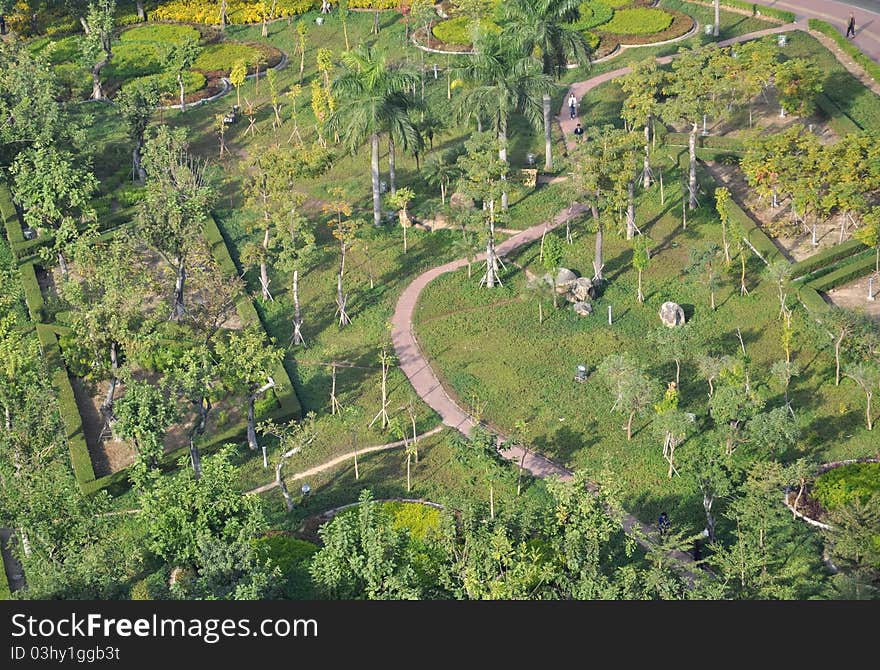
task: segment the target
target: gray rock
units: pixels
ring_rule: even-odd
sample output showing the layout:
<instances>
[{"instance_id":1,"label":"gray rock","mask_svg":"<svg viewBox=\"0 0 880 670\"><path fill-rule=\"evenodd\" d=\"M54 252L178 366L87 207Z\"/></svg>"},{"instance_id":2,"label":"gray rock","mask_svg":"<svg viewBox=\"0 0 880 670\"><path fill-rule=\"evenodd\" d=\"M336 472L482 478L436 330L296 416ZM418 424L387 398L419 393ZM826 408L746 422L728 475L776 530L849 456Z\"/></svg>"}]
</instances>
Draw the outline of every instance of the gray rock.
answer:
<instances>
[{"instance_id":1,"label":"gray rock","mask_svg":"<svg viewBox=\"0 0 880 670\"><path fill-rule=\"evenodd\" d=\"M596 297L596 290L591 279L584 277L580 277L569 285L569 291L578 302L583 302Z\"/></svg>"},{"instance_id":2,"label":"gray rock","mask_svg":"<svg viewBox=\"0 0 880 670\"><path fill-rule=\"evenodd\" d=\"M473 209L475 206L474 200L466 194L461 192L455 192L451 194L449 202L451 207L463 209Z\"/></svg>"},{"instance_id":3,"label":"gray rock","mask_svg":"<svg viewBox=\"0 0 880 670\"><path fill-rule=\"evenodd\" d=\"M674 302L668 301L661 306L659 313L660 318L663 324L671 328L685 324L685 313L681 306Z\"/></svg>"},{"instance_id":4,"label":"gray rock","mask_svg":"<svg viewBox=\"0 0 880 670\"><path fill-rule=\"evenodd\" d=\"M558 287L561 286L566 286L577 279L577 275L572 270L565 268L559 268L556 276L555 283Z\"/></svg>"},{"instance_id":5,"label":"gray rock","mask_svg":"<svg viewBox=\"0 0 880 670\"><path fill-rule=\"evenodd\" d=\"M574 312L580 316L588 316L592 314L593 310L591 303L583 301L579 301L574 303L573 308Z\"/></svg>"}]
</instances>

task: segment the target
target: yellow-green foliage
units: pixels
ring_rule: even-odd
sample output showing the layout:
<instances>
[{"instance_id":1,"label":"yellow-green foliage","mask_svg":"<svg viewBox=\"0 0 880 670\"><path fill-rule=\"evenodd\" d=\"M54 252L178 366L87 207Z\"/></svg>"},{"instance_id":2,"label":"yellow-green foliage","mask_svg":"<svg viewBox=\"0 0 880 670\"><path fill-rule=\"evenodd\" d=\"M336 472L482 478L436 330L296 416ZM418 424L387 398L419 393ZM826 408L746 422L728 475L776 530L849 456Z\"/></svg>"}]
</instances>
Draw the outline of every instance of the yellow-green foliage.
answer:
<instances>
[{"instance_id":1,"label":"yellow-green foliage","mask_svg":"<svg viewBox=\"0 0 880 670\"><path fill-rule=\"evenodd\" d=\"M196 29L189 26L160 24L150 24L131 28L121 33L119 38L120 42L158 42L167 44L172 43L180 43L190 40L200 40L200 33Z\"/></svg>"},{"instance_id":2,"label":"yellow-green foliage","mask_svg":"<svg viewBox=\"0 0 880 670\"><path fill-rule=\"evenodd\" d=\"M471 43L471 28L468 17L461 16L445 21L443 21L435 25L432 32L437 39L447 44L451 44L466 45ZM489 19L480 19L480 25L483 30L496 33L501 31L500 27Z\"/></svg>"},{"instance_id":3,"label":"yellow-green foliage","mask_svg":"<svg viewBox=\"0 0 880 670\"><path fill-rule=\"evenodd\" d=\"M382 508L392 516L395 528L407 530L412 538L423 541L430 537L440 529L440 510L432 506L415 503L393 502L385 502Z\"/></svg>"},{"instance_id":4,"label":"yellow-green foliage","mask_svg":"<svg viewBox=\"0 0 880 670\"><path fill-rule=\"evenodd\" d=\"M602 25L602 30L614 34L648 34L659 33L667 29L673 21L673 16L659 9L643 8L616 10L613 17L607 24Z\"/></svg>"},{"instance_id":5,"label":"yellow-green foliage","mask_svg":"<svg viewBox=\"0 0 880 670\"><path fill-rule=\"evenodd\" d=\"M399 0L350 0L348 4L351 9L372 9L387 10L394 9L400 5Z\"/></svg>"},{"instance_id":6,"label":"yellow-green foliage","mask_svg":"<svg viewBox=\"0 0 880 670\"><path fill-rule=\"evenodd\" d=\"M204 49L192 65L194 69L206 71L223 71L228 73L233 65L240 60L245 62L249 70L254 69L259 62L261 68L265 68L268 63L268 54L254 45L230 42L225 42L218 44L210 45Z\"/></svg>"},{"instance_id":7,"label":"yellow-green foliage","mask_svg":"<svg viewBox=\"0 0 880 670\"><path fill-rule=\"evenodd\" d=\"M873 495L880 495L880 463L855 463L831 469L817 478L814 485L813 494L825 509L833 510L855 500L865 502Z\"/></svg>"},{"instance_id":8,"label":"yellow-green foliage","mask_svg":"<svg viewBox=\"0 0 880 670\"><path fill-rule=\"evenodd\" d=\"M211 25L220 25L219 9L221 4L213 0L174 0L161 5L151 12L152 19L183 21ZM255 0L227 0L227 19L229 23L236 24L258 23L269 18L268 14L272 3ZM278 0L275 7L274 18L283 18L302 14L316 7L318 3L314 0Z\"/></svg>"}]
</instances>

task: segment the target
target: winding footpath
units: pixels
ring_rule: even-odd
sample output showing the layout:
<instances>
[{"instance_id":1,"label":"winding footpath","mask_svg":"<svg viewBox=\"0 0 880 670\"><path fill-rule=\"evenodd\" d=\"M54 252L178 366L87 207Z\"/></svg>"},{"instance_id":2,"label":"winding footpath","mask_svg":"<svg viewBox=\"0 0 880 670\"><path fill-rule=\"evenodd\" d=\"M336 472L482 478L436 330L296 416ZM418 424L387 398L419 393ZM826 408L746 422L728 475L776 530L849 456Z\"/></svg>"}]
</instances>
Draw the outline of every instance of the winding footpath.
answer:
<instances>
[{"instance_id":1,"label":"winding footpath","mask_svg":"<svg viewBox=\"0 0 880 670\"><path fill-rule=\"evenodd\" d=\"M420 346L413 330L413 317L421 293L430 282L440 276L464 267L467 263L466 259L459 259L428 270L417 277L406 287L398 300L391 322L392 326L391 338L400 366L421 399L439 414L444 424L467 436L478 422L447 393ZM566 221L587 211L587 205L574 203L547 222L538 224L520 232L498 245L497 252L502 257L539 239L543 233L563 225ZM504 457L520 464L533 475L540 478L556 477L563 481L572 480L571 471L541 455L519 447L514 447L500 451ZM580 99L589 91L606 82L629 73L631 68L623 67L571 85L571 91ZM719 46L727 46L770 35L805 29L798 23L791 23L719 41ZM621 520L625 532L636 537L643 546L650 546L644 538L654 538L654 529L626 512ZM571 149L574 144L573 128L579 120L568 118L568 110L564 99L559 117L567 148ZM675 551L672 555L685 565L693 563L692 555ZM670 63L674 56L657 58L659 64ZM591 483L586 486L594 494L598 492L598 485ZM483 252L473 262L485 261L486 256Z\"/></svg>"}]
</instances>

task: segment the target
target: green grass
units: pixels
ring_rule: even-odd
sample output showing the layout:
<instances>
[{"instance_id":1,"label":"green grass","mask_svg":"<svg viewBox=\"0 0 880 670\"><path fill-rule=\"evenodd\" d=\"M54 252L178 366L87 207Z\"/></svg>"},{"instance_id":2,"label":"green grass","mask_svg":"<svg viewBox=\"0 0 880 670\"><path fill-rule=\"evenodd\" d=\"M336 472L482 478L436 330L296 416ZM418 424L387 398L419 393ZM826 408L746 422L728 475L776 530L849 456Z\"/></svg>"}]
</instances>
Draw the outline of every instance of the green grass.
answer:
<instances>
[{"instance_id":1,"label":"green grass","mask_svg":"<svg viewBox=\"0 0 880 670\"><path fill-rule=\"evenodd\" d=\"M467 45L471 43L471 24L468 17L458 17L437 23L432 30L434 36L441 41L447 44L458 45ZM488 19L481 19L479 23L482 30L490 32L500 32L501 28L495 23Z\"/></svg>"},{"instance_id":2,"label":"green grass","mask_svg":"<svg viewBox=\"0 0 880 670\"><path fill-rule=\"evenodd\" d=\"M816 478L811 492L826 510L834 510L848 503L855 501L866 503L870 497L880 495L880 463L854 463L832 469Z\"/></svg>"},{"instance_id":3,"label":"green grass","mask_svg":"<svg viewBox=\"0 0 880 670\"><path fill-rule=\"evenodd\" d=\"M148 25L138 26L124 31L119 38L121 42L131 42L135 41L165 43L181 43L188 40L199 40L201 36L198 30L189 26L172 24L152 23Z\"/></svg>"},{"instance_id":4,"label":"green grass","mask_svg":"<svg viewBox=\"0 0 880 670\"><path fill-rule=\"evenodd\" d=\"M193 68L205 71L220 71L228 73L237 61L244 60L249 68L255 67L258 63L265 67L266 59L262 50L252 45L237 43L221 43L211 45L203 49L199 56L193 64Z\"/></svg>"},{"instance_id":5,"label":"green grass","mask_svg":"<svg viewBox=\"0 0 880 670\"><path fill-rule=\"evenodd\" d=\"M637 8L633 9L624 9L615 11L613 18L607 23L601 26L603 31L615 34L632 35L645 35L662 32L668 28L672 22L673 16L661 10L649 8Z\"/></svg>"},{"instance_id":6,"label":"green grass","mask_svg":"<svg viewBox=\"0 0 880 670\"><path fill-rule=\"evenodd\" d=\"M485 417L507 431L519 420L527 420L530 442L538 450L572 467L584 468L603 483L617 483L624 489L624 506L644 519L655 518L661 509L699 524L702 511L697 492L688 475L668 479L660 445L645 418L638 421L632 443L621 430L622 418L611 413L607 392L594 376L583 385L571 382L577 363L584 363L592 370L611 352L628 351L648 364L651 375L665 383L674 377L674 363L658 358L644 336L660 324L656 313L661 303L670 299L684 305L707 350L735 355L738 345L735 329L740 326L756 373L763 381L771 364L782 356L773 287L758 281L762 263L750 256L748 274L751 295L739 298L736 279L729 275L717 297L718 311L708 309L708 291L680 274L688 262L688 248L721 238L705 207L689 215L688 230L681 232L679 189L668 189L666 207L659 206L656 186L639 200L636 223L658 243L645 279L646 303L637 304L629 244L612 233L606 236L606 276L611 280L592 317L578 318L568 309L554 312L539 326L536 302L524 290L524 276L509 265L504 288L488 291L460 271L442 276L426 287L417 309L415 332L434 366L466 405L474 393L486 406ZM853 384L834 386L833 357L815 348L816 343L805 334L806 314L798 312L795 360L809 371L794 382L792 397L804 433L795 454L827 459L869 453L876 449L863 424L863 401ZM705 417L707 384L697 379L695 364L686 361L682 371L683 407ZM562 264L589 275L594 237L579 226L574 244L568 248ZM517 260L537 273L537 246L524 250ZM615 316L609 327L606 316L609 304ZM667 184L676 184L676 174L667 174Z\"/></svg>"}]
</instances>

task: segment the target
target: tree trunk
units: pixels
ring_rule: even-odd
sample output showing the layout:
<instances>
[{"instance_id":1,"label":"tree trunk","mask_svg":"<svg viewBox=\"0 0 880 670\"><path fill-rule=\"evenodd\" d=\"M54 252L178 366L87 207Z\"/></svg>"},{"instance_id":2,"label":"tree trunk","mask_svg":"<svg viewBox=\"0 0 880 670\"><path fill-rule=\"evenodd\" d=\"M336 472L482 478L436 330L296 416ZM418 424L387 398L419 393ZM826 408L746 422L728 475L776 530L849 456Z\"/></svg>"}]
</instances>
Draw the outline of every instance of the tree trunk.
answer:
<instances>
[{"instance_id":1,"label":"tree trunk","mask_svg":"<svg viewBox=\"0 0 880 670\"><path fill-rule=\"evenodd\" d=\"M143 0L136 0L136 7L138 20L142 22L146 20L146 18L144 9Z\"/></svg>"},{"instance_id":2,"label":"tree trunk","mask_svg":"<svg viewBox=\"0 0 880 670\"><path fill-rule=\"evenodd\" d=\"M68 277L68 268L65 257L60 250L57 255L59 266L63 277Z\"/></svg>"},{"instance_id":3,"label":"tree trunk","mask_svg":"<svg viewBox=\"0 0 880 670\"><path fill-rule=\"evenodd\" d=\"M644 303L644 298L642 288L642 269L638 269L638 274L637 298L639 303Z\"/></svg>"},{"instance_id":4,"label":"tree trunk","mask_svg":"<svg viewBox=\"0 0 880 670\"><path fill-rule=\"evenodd\" d=\"M379 182L379 137L378 133L373 133L370 138L371 144L371 180L373 200L373 208L374 226L381 226L381 198Z\"/></svg>"},{"instance_id":5,"label":"tree trunk","mask_svg":"<svg viewBox=\"0 0 880 670\"><path fill-rule=\"evenodd\" d=\"M441 197L441 204L445 207L446 189L445 182L441 181L440 185ZM880 249L880 247L877 248Z\"/></svg>"},{"instance_id":6,"label":"tree trunk","mask_svg":"<svg viewBox=\"0 0 880 670\"><path fill-rule=\"evenodd\" d=\"M540 326L543 322L543 316L542 303L540 298L538 299L539 315L539 324Z\"/></svg>"},{"instance_id":7,"label":"tree trunk","mask_svg":"<svg viewBox=\"0 0 880 670\"><path fill-rule=\"evenodd\" d=\"M748 290L746 286L745 279L746 265L745 254L745 250L741 249L740 253L741 265L741 279L740 294L744 295L748 294Z\"/></svg>"},{"instance_id":8,"label":"tree trunk","mask_svg":"<svg viewBox=\"0 0 880 670\"><path fill-rule=\"evenodd\" d=\"M645 139L643 169L643 188L648 189L651 184L651 171L649 155L650 127L647 122L644 129Z\"/></svg>"},{"instance_id":9,"label":"tree trunk","mask_svg":"<svg viewBox=\"0 0 880 670\"><path fill-rule=\"evenodd\" d=\"M597 224L595 246L595 254L593 262L594 276L592 280L602 282L604 279L602 272L604 266L603 259L603 232L602 227L599 221L598 209L595 204L591 207L593 217Z\"/></svg>"},{"instance_id":10,"label":"tree trunk","mask_svg":"<svg viewBox=\"0 0 880 670\"><path fill-rule=\"evenodd\" d=\"M305 345L305 342L301 332L302 322L301 309L299 300L298 287L298 270L294 270L293 275L293 290L294 312L294 318L293 323L294 327L293 340L292 339L294 345Z\"/></svg>"},{"instance_id":11,"label":"tree trunk","mask_svg":"<svg viewBox=\"0 0 880 670\"><path fill-rule=\"evenodd\" d=\"M494 223L493 216L490 214L489 229L489 233L487 237L486 256L486 266L487 266L485 279L487 288L493 288L496 282L497 262L495 249L494 230ZM494 200L490 205L490 209L494 210Z\"/></svg>"},{"instance_id":12,"label":"tree trunk","mask_svg":"<svg viewBox=\"0 0 880 670\"><path fill-rule=\"evenodd\" d=\"M186 277L186 271L184 265L180 263L177 270L171 317L170 319L178 322L182 319L185 312L184 303L184 293Z\"/></svg>"},{"instance_id":13,"label":"tree trunk","mask_svg":"<svg viewBox=\"0 0 880 670\"><path fill-rule=\"evenodd\" d=\"M680 390L680 359L676 357L675 361L676 367L676 388Z\"/></svg>"},{"instance_id":14,"label":"tree trunk","mask_svg":"<svg viewBox=\"0 0 880 670\"><path fill-rule=\"evenodd\" d=\"M551 98L549 94L544 94L542 97L545 144L545 171L549 171L553 169L552 151L552 128L551 105Z\"/></svg>"},{"instance_id":15,"label":"tree trunk","mask_svg":"<svg viewBox=\"0 0 880 670\"><path fill-rule=\"evenodd\" d=\"M221 29L225 30L227 19L227 12L226 14L227 6L227 0L221 0L220 15L220 21Z\"/></svg>"},{"instance_id":16,"label":"tree trunk","mask_svg":"<svg viewBox=\"0 0 880 670\"><path fill-rule=\"evenodd\" d=\"M661 206L665 206L665 195L663 177L663 172L662 167L659 170L660 195L661 202Z\"/></svg>"},{"instance_id":17,"label":"tree trunk","mask_svg":"<svg viewBox=\"0 0 880 670\"><path fill-rule=\"evenodd\" d=\"M627 440L630 441L632 436L632 426L635 414L635 411L631 411L629 415L628 420L626 426Z\"/></svg>"},{"instance_id":18,"label":"tree trunk","mask_svg":"<svg viewBox=\"0 0 880 670\"><path fill-rule=\"evenodd\" d=\"M182 71L177 72L177 82L179 87L181 112L185 112L185 89Z\"/></svg>"},{"instance_id":19,"label":"tree trunk","mask_svg":"<svg viewBox=\"0 0 880 670\"><path fill-rule=\"evenodd\" d=\"M872 409L872 401L873 391L866 391L866 410L867 428L870 432L873 428Z\"/></svg>"},{"instance_id":20,"label":"tree trunk","mask_svg":"<svg viewBox=\"0 0 880 670\"><path fill-rule=\"evenodd\" d=\"M709 377L707 381L708 381L709 389L709 398L712 398L714 393L713 381L713 377Z\"/></svg>"},{"instance_id":21,"label":"tree trunk","mask_svg":"<svg viewBox=\"0 0 880 670\"><path fill-rule=\"evenodd\" d=\"M626 224L626 239L628 240L632 239L635 233L635 213L634 190L634 181L630 181L627 186L627 197Z\"/></svg>"},{"instance_id":22,"label":"tree trunk","mask_svg":"<svg viewBox=\"0 0 880 670\"><path fill-rule=\"evenodd\" d=\"M200 453L192 437L191 437L189 446L191 462L194 472L194 477L197 481L200 479L202 472Z\"/></svg>"},{"instance_id":23,"label":"tree trunk","mask_svg":"<svg viewBox=\"0 0 880 670\"><path fill-rule=\"evenodd\" d=\"M285 500L286 507L289 514L294 510L294 502L284 479L281 474L284 461L283 455L282 458L276 465L276 483L280 490Z\"/></svg>"},{"instance_id":24,"label":"tree trunk","mask_svg":"<svg viewBox=\"0 0 880 670\"><path fill-rule=\"evenodd\" d=\"M79 19L84 31L84 33L87 37L89 35L91 31L90 27L88 23L85 19L84 17L80 16Z\"/></svg>"},{"instance_id":25,"label":"tree trunk","mask_svg":"<svg viewBox=\"0 0 880 670\"><path fill-rule=\"evenodd\" d=\"M507 118L505 114L501 113L500 118L498 138L499 140L499 159L507 165ZM508 207L508 194L506 189L502 192L501 199L501 206L502 210L506 210ZM501 180L504 180L503 175Z\"/></svg>"},{"instance_id":26,"label":"tree trunk","mask_svg":"<svg viewBox=\"0 0 880 670\"><path fill-rule=\"evenodd\" d=\"M389 166L389 188L392 195L396 194L396 167L395 144L394 139L389 133L389 154L388 158Z\"/></svg>"},{"instance_id":27,"label":"tree trunk","mask_svg":"<svg viewBox=\"0 0 880 670\"><path fill-rule=\"evenodd\" d=\"M494 500L494 485L490 483L489 488L490 510L490 515L491 519L495 519Z\"/></svg>"},{"instance_id":28,"label":"tree trunk","mask_svg":"<svg viewBox=\"0 0 880 670\"><path fill-rule=\"evenodd\" d=\"M720 33L720 0L714 0L714 19L713 36L718 37Z\"/></svg>"},{"instance_id":29,"label":"tree trunk","mask_svg":"<svg viewBox=\"0 0 880 670\"><path fill-rule=\"evenodd\" d=\"M714 501L714 497L704 491L703 498L703 503L706 519L708 535L707 538L709 544L712 544L715 540L715 520L711 511Z\"/></svg>"},{"instance_id":30,"label":"tree trunk","mask_svg":"<svg viewBox=\"0 0 880 670\"><path fill-rule=\"evenodd\" d=\"M101 407L102 412L107 416L111 416L114 400L115 391L118 381L118 347L117 342L113 341L110 346L111 374L109 386L105 400Z\"/></svg>"},{"instance_id":31,"label":"tree trunk","mask_svg":"<svg viewBox=\"0 0 880 670\"><path fill-rule=\"evenodd\" d=\"M105 99L100 78L100 72L107 63L109 59L105 58L97 64L92 67L91 72L93 88L92 92L91 99L96 100L101 100Z\"/></svg>"},{"instance_id":32,"label":"tree trunk","mask_svg":"<svg viewBox=\"0 0 880 670\"><path fill-rule=\"evenodd\" d=\"M407 492L409 493L411 490L411 457L412 457L411 453L407 453L407 459L406 463L407 471Z\"/></svg>"},{"instance_id":33,"label":"tree trunk","mask_svg":"<svg viewBox=\"0 0 880 670\"><path fill-rule=\"evenodd\" d=\"M377 9L374 13L373 30L372 30L374 34L378 35L380 31L379 15L379 11Z\"/></svg>"},{"instance_id":34,"label":"tree trunk","mask_svg":"<svg viewBox=\"0 0 880 670\"><path fill-rule=\"evenodd\" d=\"M696 139L698 127L697 123L693 123L691 132L689 136L689 176L688 185L689 199L688 208L692 210L697 208L697 189L696 166Z\"/></svg>"},{"instance_id":35,"label":"tree trunk","mask_svg":"<svg viewBox=\"0 0 880 670\"><path fill-rule=\"evenodd\" d=\"M255 423L255 403L256 397L254 393L249 393L248 398L247 425L247 439L248 445L251 450L256 451L259 447L256 434Z\"/></svg>"},{"instance_id":36,"label":"tree trunk","mask_svg":"<svg viewBox=\"0 0 880 670\"><path fill-rule=\"evenodd\" d=\"M269 290L268 263L267 265L266 256L268 253L270 238L270 230L268 224L264 231L264 236L262 245L263 249L263 253L261 257L260 266L260 278L262 297L264 301L273 299Z\"/></svg>"},{"instance_id":37,"label":"tree trunk","mask_svg":"<svg viewBox=\"0 0 880 670\"><path fill-rule=\"evenodd\" d=\"M142 151L144 142L143 137L139 137L133 150L132 155L133 168L132 175L137 184L144 185L146 178L146 172L142 164Z\"/></svg>"},{"instance_id":38,"label":"tree trunk","mask_svg":"<svg viewBox=\"0 0 880 670\"><path fill-rule=\"evenodd\" d=\"M835 385L839 387L841 376L840 349L843 340L846 334L845 330L842 329L835 343L835 360L836 366Z\"/></svg>"}]
</instances>

